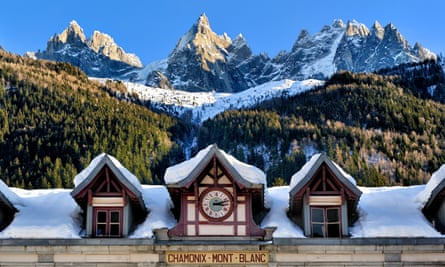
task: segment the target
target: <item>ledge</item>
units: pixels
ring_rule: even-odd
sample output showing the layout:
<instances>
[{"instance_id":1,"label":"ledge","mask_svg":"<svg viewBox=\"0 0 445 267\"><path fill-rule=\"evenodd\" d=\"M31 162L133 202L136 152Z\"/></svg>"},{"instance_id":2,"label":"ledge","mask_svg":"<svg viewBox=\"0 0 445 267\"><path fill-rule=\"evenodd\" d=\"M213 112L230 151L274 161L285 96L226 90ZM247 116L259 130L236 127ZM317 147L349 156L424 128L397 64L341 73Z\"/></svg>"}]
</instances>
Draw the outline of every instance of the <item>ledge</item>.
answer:
<instances>
[{"instance_id":1,"label":"ledge","mask_svg":"<svg viewBox=\"0 0 445 267\"><path fill-rule=\"evenodd\" d=\"M162 245L222 245L285 245L289 246L296 245L324 245L328 246L355 245L419 245L445 245L445 238L427 238L421 237L397 238L389 237L387 238L329 238L325 239L321 238L274 238L270 241L254 240L165 240L146 239L120 238L94 238L72 239L0 239L0 246L140 246L147 245L151 246Z\"/></svg>"},{"instance_id":2,"label":"ledge","mask_svg":"<svg viewBox=\"0 0 445 267\"><path fill-rule=\"evenodd\" d=\"M436 238L414 237L380 237L376 238L273 238L273 245L445 245L445 238Z\"/></svg>"}]
</instances>

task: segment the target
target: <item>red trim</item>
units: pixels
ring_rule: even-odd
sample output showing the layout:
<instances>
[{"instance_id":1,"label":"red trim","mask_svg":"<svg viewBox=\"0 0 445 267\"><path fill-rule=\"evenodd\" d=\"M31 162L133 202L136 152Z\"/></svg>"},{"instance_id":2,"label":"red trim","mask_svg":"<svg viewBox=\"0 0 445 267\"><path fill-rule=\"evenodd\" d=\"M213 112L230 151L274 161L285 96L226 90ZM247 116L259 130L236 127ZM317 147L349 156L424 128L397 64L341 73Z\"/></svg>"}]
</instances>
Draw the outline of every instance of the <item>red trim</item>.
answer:
<instances>
[{"instance_id":1,"label":"red trim","mask_svg":"<svg viewBox=\"0 0 445 267\"><path fill-rule=\"evenodd\" d=\"M341 237L342 235L342 216L341 207L339 206L328 206L330 207L322 206L311 206L310 209L310 218L311 236L313 237L314 233L313 226L314 228L314 224L322 224L325 230L324 236L322 237ZM323 223L314 223L313 220L313 209L319 209L323 210L323 219L324 219ZM338 212L338 223L329 223L327 217L327 211L330 210L334 210L335 208ZM328 229L329 231L328 225L338 225L339 229L338 228L339 236L335 236L329 235Z\"/></svg>"},{"instance_id":2,"label":"red trim","mask_svg":"<svg viewBox=\"0 0 445 267\"><path fill-rule=\"evenodd\" d=\"M210 221L215 222L221 223L222 222L232 215L234 209L233 198L232 194L227 190L223 188L217 187L209 187L200 194L199 199L199 212L206 218ZM228 206L226 210L226 214L224 216L215 218L215 217L210 216L207 212L212 213L211 208L209 207L204 207L202 206L206 204L203 202L206 195L210 194L215 191L220 192L228 196L229 205ZM206 212L205 208L209 210Z\"/></svg>"},{"instance_id":3,"label":"red trim","mask_svg":"<svg viewBox=\"0 0 445 267\"><path fill-rule=\"evenodd\" d=\"M172 199L176 200L175 205L180 207L178 223L173 229L169 230L169 235L178 237L185 236L216 236L214 235L203 235L199 233L199 225L218 225L233 226L234 230L234 236L260 237L265 235L265 231L258 226L253 219L252 210L253 208L252 199L256 199L252 195L257 193L258 189L246 189L240 184L234 181L233 177L219 161L217 157L213 157L202 171L197 177L182 188L174 189L169 189ZM215 190L226 193L231 197L230 210L226 215L220 218L213 218L207 215L203 210L201 204L202 197L211 190ZM194 203L194 221L188 221L188 209L187 204ZM245 204L245 208L244 213L245 221L240 222L237 207L241 204ZM207 184L201 183L206 176L211 177L214 182ZM192 226L195 230L195 234L191 235L187 233L187 226ZM230 182L224 183L218 183L219 179L225 175ZM245 227L245 234L240 235L238 231L239 226ZM239 201L237 196L244 196L245 200ZM195 197L193 201L187 199L190 195ZM233 220L227 221L230 216L233 216ZM218 176L218 168L221 173ZM202 222L199 218L204 219ZM262 190L260 193L263 194Z\"/></svg>"},{"instance_id":4,"label":"red trim","mask_svg":"<svg viewBox=\"0 0 445 267\"><path fill-rule=\"evenodd\" d=\"M121 237L122 235L123 223L123 208L117 207L109 207L111 208L103 207L97 207L93 208L93 236L98 237ZM111 222L111 213L114 212L119 212L119 223ZM98 222L98 213L101 212L105 212L106 214L106 221L104 222ZM111 226L114 225L119 225L118 235L111 235ZM105 233L101 234L97 233L99 228L98 227L99 223L100 224L105 226Z\"/></svg>"}]
</instances>

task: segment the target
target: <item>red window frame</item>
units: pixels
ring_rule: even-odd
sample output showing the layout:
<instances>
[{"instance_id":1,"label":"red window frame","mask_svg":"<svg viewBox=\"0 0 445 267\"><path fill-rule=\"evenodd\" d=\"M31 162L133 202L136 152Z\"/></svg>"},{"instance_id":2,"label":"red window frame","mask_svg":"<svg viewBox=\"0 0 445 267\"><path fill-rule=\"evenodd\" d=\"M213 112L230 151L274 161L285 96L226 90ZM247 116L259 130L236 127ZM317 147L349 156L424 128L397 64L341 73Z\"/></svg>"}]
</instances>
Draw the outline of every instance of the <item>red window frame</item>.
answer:
<instances>
[{"instance_id":1,"label":"red window frame","mask_svg":"<svg viewBox=\"0 0 445 267\"><path fill-rule=\"evenodd\" d=\"M93 235L96 237L122 237L123 215L123 208L119 207L101 207L99 208L94 208L93 231ZM116 234L113 233L115 226L117 226L118 230ZM118 212L118 217L113 217L112 214ZM105 214L105 218L104 216L99 214L101 213ZM118 219L118 221L114 220Z\"/></svg>"},{"instance_id":2,"label":"red window frame","mask_svg":"<svg viewBox=\"0 0 445 267\"><path fill-rule=\"evenodd\" d=\"M327 207L323 206L311 206L311 218L310 222L311 230L311 237L324 237L322 238L331 237L342 237L342 221L341 206L331 206ZM315 209L322 210L323 212L323 216L322 221L316 222L313 214ZM337 210L337 221L329 221L328 216L328 210ZM321 226L322 236L316 235L314 230L316 226ZM339 229L331 228L336 226L337 225ZM333 230L335 229L335 231L330 231L330 229ZM337 234L333 233L337 231Z\"/></svg>"}]
</instances>

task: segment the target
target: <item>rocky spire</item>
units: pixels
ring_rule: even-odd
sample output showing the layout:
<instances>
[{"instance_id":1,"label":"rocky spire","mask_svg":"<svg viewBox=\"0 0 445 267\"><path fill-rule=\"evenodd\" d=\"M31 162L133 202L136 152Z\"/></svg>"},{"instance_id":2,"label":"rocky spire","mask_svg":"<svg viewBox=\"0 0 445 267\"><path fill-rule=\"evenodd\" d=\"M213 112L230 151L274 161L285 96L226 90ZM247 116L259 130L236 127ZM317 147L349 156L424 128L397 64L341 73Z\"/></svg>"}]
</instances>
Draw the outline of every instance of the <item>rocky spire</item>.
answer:
<instances>
[{"instance_id":1,"label":"rocky spire","mask_svg":"<svg viewBox=\"0 0 445 267\"><path fill-rule=\"evenodd\" d=\"M409 48L407 40L403 37L396 27L391 23L389 23L389 24L385 26L384 31L385 32L383 40L387 42L392 42L399 43L405 48Z\"/></svg>"},{"instance_id":2,"label":"rocky spire","mask_svg":"<svg viewBox=\"0 0 445 267\"><path fill-rule=\"evenodd\" d=\"M352 21L348 21L346 28L346 35L349 36L359 36L364 37L368 36L370 31L369 30L365 25L354 20Z\"/></svg>"},{"instance_id":3,"label":"rocky spire","mask_svg":"<svg viewBox=\"0 0 445 267\"><path fill-rule=\"evenodd\" d=\"M95 31L90 39L86 38L83 30L76 21L72 20L63 32L55 35L49 39L46 50L42 52L38 52L34 54L35 57L44 59L64 62L68 62L82 69L87 75L96 77L117 76L124 72L137 68L141 68L142 64L136 55L127 53L120 47L116 44L111 36Z\"/></svg>"},{"instance_id":4,"label":"rocky spire","mask_svg":"<svg viewBox=\"0 0 445 267\"><path fill-rule=\"evenodd\" d=\"M372 27L371 32L373 34L380 40L382 40L384 36L385 31L384 29L378 21L375 21Z\"/></svg>"},{"instance_id":5,"label":"rocky spire","mask_svg":"<svg viewBox=\"0 0 445 267\"><path fill-rule=\"evenodd\" d=\"M113 60L120 61L124 62L136 67L142 67L142 64L137 56L133 54L128 54L120 47L116 44L114 40L110 35L102 33L98 31L94 31L92 36L88 42L88 46L97 53L102 54L109 58Z\"/></svg>"},{"instance_id":6,"label":"rocky spire","mask_svg":"<svg viewBox=\"0 0 445 267\"><path fill-rule=\"evenodd\" d=\"M82 28L79 25L75 20L72 20L67 28L60 34L56 35L52 38L54 41L58 41L64 43L71 43L80 42L84 43L86 42L86 38Z\"/></svg>"},{"instance_id":7,"label":"rocky spire","mask_svg":"<svg viewBox=\"0 0 445 267\"><path fill-rule=\"evenodd\" d=\"M197 21L185 35L181 37L170 56L171 57L184 50L189 50L196 54L200 58L203 69L209 71L208 63L214 63L217 61L225 61L227 52L224 51L231 45L231 39L225 34L219 36L211 29L209 21L206 15L202 14Z\"/></svg>"}]
</instances>

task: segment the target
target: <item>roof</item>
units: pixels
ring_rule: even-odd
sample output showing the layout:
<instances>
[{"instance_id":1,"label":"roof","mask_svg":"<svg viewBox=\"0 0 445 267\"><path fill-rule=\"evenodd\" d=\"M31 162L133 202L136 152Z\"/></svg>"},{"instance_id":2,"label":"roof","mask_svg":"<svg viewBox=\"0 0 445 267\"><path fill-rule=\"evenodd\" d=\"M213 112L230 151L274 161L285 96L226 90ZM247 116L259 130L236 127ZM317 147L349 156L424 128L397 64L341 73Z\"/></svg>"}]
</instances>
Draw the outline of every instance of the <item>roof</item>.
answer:
<instances>
[{"instance_id":1,"label":"roof","mask_svg":"<svg viewBox=\"0 0 445 267\"><path fill-rule=\"evenodd\" d=\"M325 153L320 153L312 156L310 160L296 173L292 176L290 184L290 194L294 195L302 189L309 181L314 175L321 165L323 163L327 164L330 169L340 181L344 185L354 193L355 195L360 196L362 193L356 185L355 179L344 171L340 166L331 161Z\"/></svg>"},{"instance_id":2,"label":"roof","mask_svg":"<svg viewBox=\"0 0 445 267\"><path fill-rule=\"evenodd\" d=\"M142 187L137 177L135 176L129 171L115 158L105 153L103 153L98 156L92 160L88 167L75 176L74 181L75 188L72 190L71 195L75 196L81 192L89 185L104 166L108 166L111 170L116 176L119 181L139 199L140 199L143 205Z\"/></svg>"},{"instance_id":3,"label":"roof","mask_svg":"<svg viewBox=\"0 0 445 267\"><path fill-rule=\"evenodd\" d=\"M418 193L425 189L425 185L418 186L398 187L377 187L373 188L359 187L364 192L358 205L359 219L351 228L351 238L396 237L443 237L425 218L415 201ZM0 239L17 238L34 239L41 238L81 238L81 210L70 194L71 189L51 189L29 190L10 188L22 201L19 211L10 225L0 232ZM142 185L143 192L147 208L150 212L143 223L137 227L130 238L153 238L153 229L173 227L177 222L171 212L171 201L168 191L164 186ZM301 228L290 220L287 216L287 210L289 202L289 186L271 187L267 189L271 206L270 210L261 223L261 227L278 227L273 236L277 238L306 238Z\"/></svg>"},{"instance_id":4,"label":"roof","mask_svg":"<svg viewBox=\"0 0 445 267\"><path fill-rule=\"evenodd\" d=\"M198 152L196 156L188 160L168 168L164 176L165 183L170 186L182 187L193 181L204 169L213 157L217 158L231 174L236 181L246 187L249 188L259 184L263 184L265 189L267 182L265 173L256 167L242 162L232 156L227 154L222 150L217 147L217 145L213 144Z\"/></svg>"}]
</instances>

